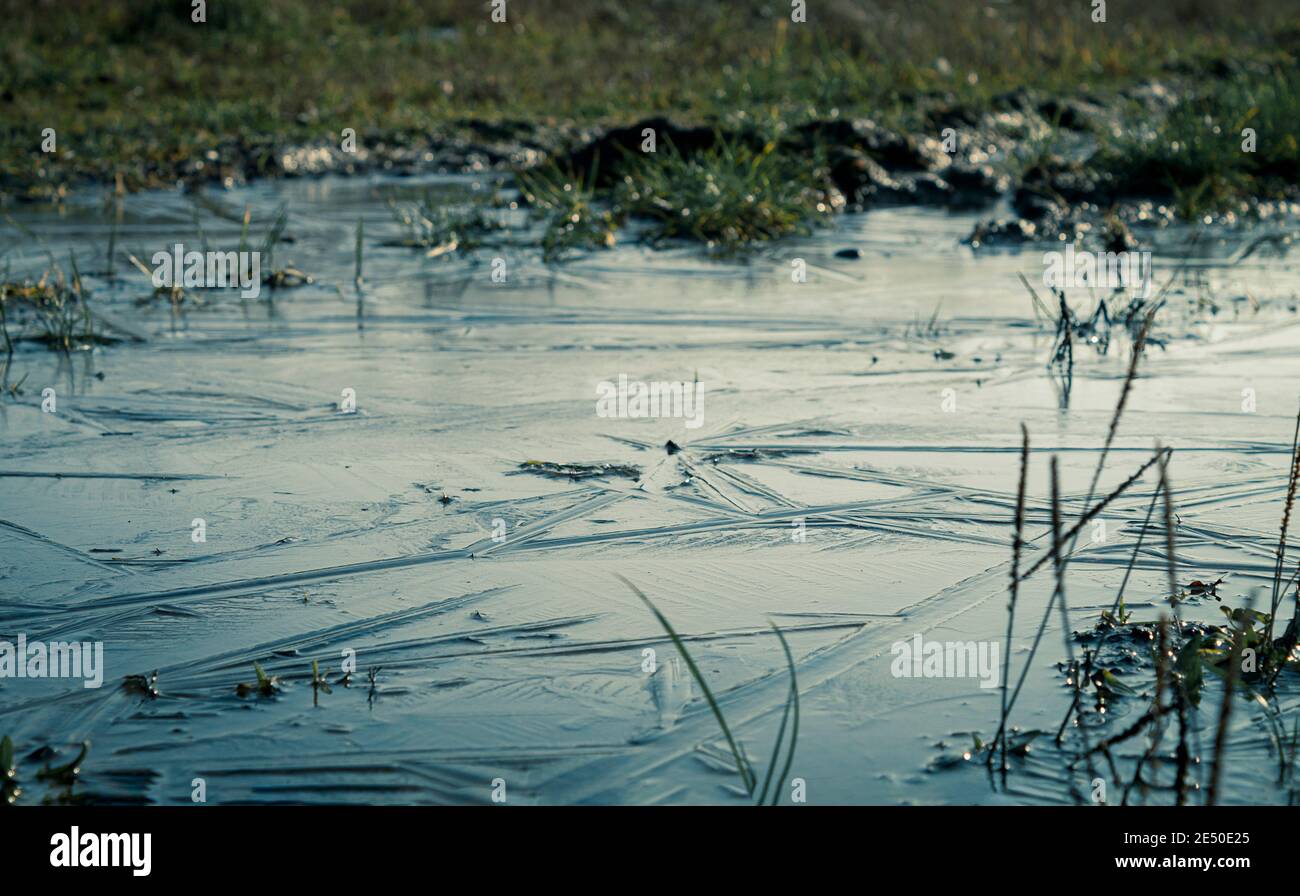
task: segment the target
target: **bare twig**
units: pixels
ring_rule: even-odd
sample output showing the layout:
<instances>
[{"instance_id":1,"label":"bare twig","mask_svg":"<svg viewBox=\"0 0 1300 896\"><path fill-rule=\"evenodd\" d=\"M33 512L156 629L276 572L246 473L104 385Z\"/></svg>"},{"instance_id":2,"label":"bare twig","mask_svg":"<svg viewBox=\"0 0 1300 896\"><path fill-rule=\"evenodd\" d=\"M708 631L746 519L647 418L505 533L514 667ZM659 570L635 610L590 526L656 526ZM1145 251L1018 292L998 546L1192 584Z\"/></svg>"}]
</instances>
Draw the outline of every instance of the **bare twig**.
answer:
<instances>
[{"instance_id":1,"label":"bare twig","mask_svg":"<svg viewBox=\"0 0 1300 896\"><path fill-rule=\"evenodd\" d=\"M1004 651L1001 691L1001 713L999 729L994 741L994 748L989 754L990 762L999 745L1001 749L1001 771L1005 785L1007 769L1006 736L1008 707L1007 693L1015 611L1020 583L1019 570L1023 544L1024 514L1029 454L1029 438L1027 428L1022 422L1022 442L1020 460L1020 470L1012 540L1012 562L1010 574L1007 633Z\"/></svg>"}]
</instances>

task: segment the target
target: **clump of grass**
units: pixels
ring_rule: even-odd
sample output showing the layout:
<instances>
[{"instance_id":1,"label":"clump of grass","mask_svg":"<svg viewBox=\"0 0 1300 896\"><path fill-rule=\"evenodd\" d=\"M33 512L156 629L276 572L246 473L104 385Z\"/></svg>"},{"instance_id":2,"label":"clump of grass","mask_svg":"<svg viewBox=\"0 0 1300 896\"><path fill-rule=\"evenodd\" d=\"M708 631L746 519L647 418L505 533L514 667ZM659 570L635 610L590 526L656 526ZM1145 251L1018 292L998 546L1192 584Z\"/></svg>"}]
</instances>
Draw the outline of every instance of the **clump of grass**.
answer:
<instances>
[{"instance_id":1,"label":"clump of grass","mask_svg":"<svg viewBox=\"0 0 1300 896\"><path fill-rule=\"evenodd\" d=\"M821 159L794 158L779 152L772 141L755 150L744 143L719 140L711 149L685 157L670 142L662 151L637 158L629 157L630 164L614 192L614 204L629 215L651 221L651 240L688 239L726 252L812 230L813 226L829 219L836 206Z\"/></svg>"},{"instance_id":2,"label":"clump of grass","mask_svg":"<svg viewBox=\"0 0 1300 896\"><path fill-rule=\"evenodd\" d=\"M1204 89L1178 103L1158 125L1154 136L1123 138L1102 155L1101 162L1115 173L1125 191L1173 195L1178 213L1188 220L1223 208L1246 197L1283 198L1291 193L1300 174L1300 76L1292 70L1278 68L1265 77L1206 80ZM1243 150L1243 129L1253 128L1256 142L1254 151Z\"/></svg>"},{"instance_id":3,"label":"clump of grass","mask_svg":"<svg viewBox=\"0 0 1300 896\"><path fill-rule=\"evenodd\" d=\"M245 207L242 216L236 217L213 203L208 206L222 217L241 222L241 231L237 250L240 254L256 252L259 257L259 269L264 272L261 282L273 290L294 288L315 283L314 278L308 273L292 265L275 268L275 245L288 240L285 235L289 220L288 204L280 205L255 249L251 248L252 213L250 207ZM172 307L173 314L179 312L183 306L201 306L205 304L203 297L207 290L199 287L187 290L182 284L182 273L178 271L174 273L172 284L154 287L151 292L139 298L136 304L146 304L156 299L166 299ZM153 284L154 272L141 259L149 256L144 251L127 252L127 260ZM208 243L199 224L196 211L195 223L203 239L203 252L207 251Z\"/></svg>"},{"instance_id":4,"label":"clump of grass","mask_svg":"<svg viewBox=\"0 0 1300 896\"><path fill-rule=\"evenodd\" d=\"M278 209L262 240L258 250L262 259L262 267L272 273L267 276L273 276L275 270L274 261L274 252L276 244L281 240L288 223L288 205L282 204ZM247 237L247 228L250 214L246 208L245 217L244 232L241 236L241 250L245 248L243 244Z\"/></svg>"},{"instance_id":5,"label":"clump of grass","mask_svg":"<svg viewBox=\"0 0 1300 896\"><path fill-rule=\"evenodd\" d=\"M203 304L197 295L186 291L180 282L180 278L175 278L173 285L156 287L149 293L137 300L137 304L147 304L154 299L165 298L170 304L174 313L186 302L192 304ZM153 279L153 272L140 260L141 252L128 253L127 257L129 262L152 283ZM241 239L241 251L244 243Z\"/></svg>"},{"instance_id":6,"label":"clump of grass","mask_svg":"<svg viewBox=\"0 0 1300 896\"><path fill-rule=\"evenodd\" d=\"M70 277L55 263L37 280L10 281L7 274L0 284L0 329L7 353L11 354L15 341L32 341L44 344L50 349L66 353L111 341L98 329L89 305L89 298L72 258L73 273ZM11 317L21 328L16 335L9 333Z\"/></svg>"},{"instance_id":7,"label":"clump of grass","mask_svg":"<svg viewBox=\"0 0 1300 896\"><path fill-rule=\"evenodd\" d=\"M1193 750L1199 750L1198 713L1208 672L1223 683L1205 803L1220 801L1233 700L1240 692L1265 709L1265 721L1279 758L1279 786L1288 786L1288 801L1294 800L1294 758L1300 746L1300 719L1295 721L1290 735L1273 693L1280 672L1297 664L1293 653L1300 642L1300 587L1296 592L1296 612L1280 638L1273 635L1281 598L1300 577L1300 572L1282 582L1286 534L1293 505L1300 447L1293 450L1269 612L1222 606L1225 624L1182 621L1182 605L1217 595L1222 580L1179 585L1173 490L1169 478L1170 450L1159 446L1138 473L1158 464L1159 481L1152 495L1141 530L1144 535L1157 503L1162 503L1166 589L1159 599L1170 607L1155 620L1133 620L1122 599L1143 540L1140 535L1114 603L1091 630L1073 634L1064 603L1064 571L1081 525L1137 479L1136 474L1096 506L1086 510L1068 533L1061 530L1054 458L1050 557L1058 579L1016 687L1008 696L1004 676L1001 723L985 757L990 768L999 754L1004 782L1007 766L1006 734L1011 713L1055 602L1060 607L1069 661L1060 665L1073 692L1071 704L1057 735L1057 744L1064 746L1063 736L1070 718L1077 718L1078 746L1067 748L1070 769L1086 762L1091 780L1098 780L1093 760L1104 759L1126 805L1134 794L1168 792L1179 806L1190 802L1199 785L1199 769ZM1139 333L1128 372L1084 506L1088 508L1129 396L1151 318L1148 314ZM1022 520L1019 499L1013 539L1012 601L1009 607L1008 651L1018 586L1046 562L1046 556L1018 575ZM1120 714L1112 711L1116 703L1147 700L1130 724L1090 745L1088 733ZM1145 645L1155 693L1127 682L1126 666L1142 654L1132 646ZM1146 744L1129 773L1121 776L1114 749L1145 734ZM1075 640L1086 645L1081 662L1073 658ZM1021 495L1028 454L1022 449Z\"/></svg>"},{"instance_id":8,"label":"clump of grass","mask_svg":"<svg viewBox=\"0 0 1300 896\"><path fill-rule=\"evenodd\" d=\"M1113 715L1117 704L1140 699L1150 701L1132 723L1101 741L1087 752L1104 756L1117 782L1124 783L1122 803L1127 804L1133 792L1172 791L1176 803L1186 803L1192 791L1192 773L1197 770L1190 745L1200 740L1193 727L1208 672L1223 683L1205 803L1214 804L1219 800L1228 747L1228 725L1235 697L1246 696L1256 708L1263 707L1270 732L1281 751L1286 731L1271 695L1267 657L1276 650L1267 636L1270 615L1247 606L1242 608L1219 607L1227 619L1225 624L1178 622L1178 607L1194 594L1179 590L1172 619L1163 612L1157 620L1116 622L1105 615L1092 630L1075 636L1094 645L1102 660L1082 683L1094 701L1094 722L1101 723ZM1115 660L1130 653L1134 644L1146 645L1148 666L1153 670L1154 695L1124 682ZM1127 783L1121 782L1112 749L1147 732L1150 739ZM1164 737L1172 720L1177 737L1171 757L1162 753ZM1171 759L1174 773L1171 784L1160 783L1154 776ZM1291 762L1280 753L1279 784L1286 780ZM1153 777L1144 776L1143 769L1150 769Z\"/></svg>"},{"instance_id":9,"label":"clump of grass","mask_svg":"<svg viewBox=\"0 0 1300 896\"><path fill-rule=\"evenodd\" d=\"M515 176L523 199L530 207L532 216L545 222L541 243L544 261L555 261L577 251L614 247L616 241L616 231L622 226L624 215L620 210L603 205L598 199L594 187L594 171L586 178L566 173L553 163L537 169L516 171Z\"/></svg>"},{"instance_id":10,"label":"clump of grass","mask_svg":"<svg viewBox=\"0 0 1300 896\"><path fill-rule=\"evenodd\" d=\"M292 288L313 283L313 277L292 265L277 269L275 265L275 246L284 239L284 233L288 225L289 215L287 204L281 204L269 225L257 250L261 260L261 268L267 272L263 277L263 283L274 289ZM246 207L241 236L240 251L244 250L247 243L250 212Z\"/></svg>"},{"instance_id":11,"label":"clump of grass","mask_svg":"<svg viewBox=\"0 0 1300 896\"><path fill-rule=\"evenodd\" d=\"M799 699L794 661L784 634L773 623L772 628L782 646L790 676L790 686L770 761L760 789L755 769L734 736L716 699L682 639L662 613L637 586L621 576L619 577L652 612L675 646L702 692L727 742L746 793L758 805L777 805L792 764L798 736L799 718ZM783 744L787 744L783 764L781 758ZM779 764L781 769L773 779ZM789 726L789 739L785 738Z\"/></svg>"},{"instance_id":12,"label":"clump of grass","mask_svg":"<svg viewBox=\"0 0 1300 896\"><path fill-rule=\"evenodd\" d=\"M1025 139L1017 144L1011 155L1010 165L1018 181L1033 181L1036 175L1049 173L1061 163L1062 135L1058 122L1053 121L1047 128L1040 132L1028 134ZM1046 193L1050 198L1062 199L1056 192L1048 189Z\"/></svg>"},{"instance_id":13,"label":"clump of grass","mask_svg":"<svg viewBox=\"0 0 1300 896\"><path fill-rule=\"evenodd\" d=\"M413 203L399 204L390 201L389 210L403 235L387 245L426 249L431 256L477 248L487 235L502 228L502 223L490 215L478 203L466 208L457 208L439 200L430 191ZM360 274L360 223L358 223L357 273Z\"/></svg>"},{"instance_id":14,"label":"clump of grass","mask_svg":"<svg viewBox=\"0 0 1300 896\"><path fill-rule=\"evenodd\" d=\"M244 697L254 693L264 697L274 696L280 692L280 679L276 676L268 676L259 662L254 662L256 684L239 683L236 688L237 696Z\"/></svg>"}]
</instances>

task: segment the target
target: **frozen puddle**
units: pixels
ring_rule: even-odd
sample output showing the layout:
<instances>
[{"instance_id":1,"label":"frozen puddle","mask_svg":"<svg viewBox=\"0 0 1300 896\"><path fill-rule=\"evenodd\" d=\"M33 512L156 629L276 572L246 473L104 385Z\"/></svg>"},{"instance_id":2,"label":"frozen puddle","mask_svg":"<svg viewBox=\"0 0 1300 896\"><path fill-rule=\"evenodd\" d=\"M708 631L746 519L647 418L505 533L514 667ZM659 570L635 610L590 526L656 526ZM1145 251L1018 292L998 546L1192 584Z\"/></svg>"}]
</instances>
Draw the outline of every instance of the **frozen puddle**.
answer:
<instances>
[{"instance_id":1,"label":"frozen puddle","mask_svg":"<svg viewBox=\"0 0 1300 896\"><path fill-rule=\"evenodd\" d=\"M0 679L0 729L26 754L47 744L69 759L90 739L78 792L95 799L188 803L195 778L205 779L208 802L487 802L500 778L512 803L740 802L744 797L713 715L654 618L616 576L636 582L681 632L747 752L764 771L789 686L773 620L795 651L802 700L794 776L814 803L1068 801L1064 770L1041 755L996 790L982 768L931 769L932 762L997 729L999 692L974 678L894 677L891 644L913 640L1000 642L1002 638L1021 421L1032 434L1028 562L1038 561L1048 524L1047 453L1059 450L1067 500L1080 510L1127 363L1128 339L1118 337L1105 358L1078 346L1068 410L1044 365L1052 343L1016 273L1041 283L1043 249L975 254L960 244L974 218L904 209L845 219L838 229L738 265L628 245L550 270L523 250L506 250L507 282L492 282L489 250L456 259L367 245L363 289L352 286L355 220L379 241L390 224L383 197L398 181L326 180L263 185L220 198L264 221L287 201L293 242L275 251L317 282L243 301L234 291L177 314L132 270L117 282L86 276L102 309L145 339L66 356L26 347L8 375L23 393L0 403L0 639L103 642L105 686L64 679ZM1156 441L1173 447L1184 579L1229 577L1225 603L1270 577L1300 377L1295 258L1259 253L1233 265L1225 260L1254 234L1224 234L1188 255L1180 234L1161 233L1153 250L1159 283L1186 261L1137 384L1099 491L1106 493L1147 459ZM1082 537L1070 584L1072 623L1088 628L1114 595L1157 480L1151 473L1106 511L1103 538ZM108 228L90 200L62 215L19 209L34 238L8 231L14 272L38 272L46 256L101 254ZM597 416L597 383L636 380L703 384L703 424ZM147 253L196 234L190 200L173 193L130 197L120 245ZM1053 618L1012 721L1054 730L1069 700L1054 666L1062 658L1061 631ZM1150 540L1127 588L1134 608L1164 592L1163 542ZM563 479L519 469L526 462L635 464L642 476ZM1022 662L1051 583L1043 574L1025 586L1011 663ZM1234 799L1272 791L1266 762L1228 770ZM205 236L216 246L238 241L239 224L200 209ZM278 697L238 696L257 663L283 683ZM121 681L158 670L157 700ZM333 686L313 707L312 659ZM807 261L807 283L791 282L791 259ZM337 683L346 657L356 657L349 686ZM43 388L58 396L54 414L41 411ZM1069 301L1085 315L1095 300L1078 292ZM848 244L864 250L860 261L835 257ZM1236 718L1249 749L1250 718ZM1186 611L1214 618L1215 603Z\"/></svg>"}]
</instances>

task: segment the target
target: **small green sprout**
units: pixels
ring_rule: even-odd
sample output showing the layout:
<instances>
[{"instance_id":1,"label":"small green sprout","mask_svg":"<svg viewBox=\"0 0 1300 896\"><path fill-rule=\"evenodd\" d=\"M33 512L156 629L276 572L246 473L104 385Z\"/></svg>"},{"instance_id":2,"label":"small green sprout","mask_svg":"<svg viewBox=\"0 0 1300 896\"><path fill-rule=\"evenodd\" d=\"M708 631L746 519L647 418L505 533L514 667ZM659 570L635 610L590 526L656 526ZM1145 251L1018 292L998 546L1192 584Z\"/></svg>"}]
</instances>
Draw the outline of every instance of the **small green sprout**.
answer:
<instances>
[{"instance_id":1,"label":"small green sprout","mask_svg":"<svg viewBox=\"0 0 1300 896\"><path fill-rule=\"evenodd\" d=\"M244 697L255 692L264 698L276 695L280 690L279 678L275 676L267 676L260 663L255 662L254 666L257 679L256 684L239 683L236 690L239 697Z\"/></svg>"},{"instance_id":2,"label":"small green sprout","mask_svg":"<svg viewBox=\"0 0 1300 896\"><path fill-rule=\"evenodd\" d=\"M318 706L318 696L320 691L324 691L327 694L332 694L332 689L327 679L328 670L323 674L319 671L318 660L312 659L312 674L311 683L313 691L313 707Z\"/></svg>"}]
</instances>

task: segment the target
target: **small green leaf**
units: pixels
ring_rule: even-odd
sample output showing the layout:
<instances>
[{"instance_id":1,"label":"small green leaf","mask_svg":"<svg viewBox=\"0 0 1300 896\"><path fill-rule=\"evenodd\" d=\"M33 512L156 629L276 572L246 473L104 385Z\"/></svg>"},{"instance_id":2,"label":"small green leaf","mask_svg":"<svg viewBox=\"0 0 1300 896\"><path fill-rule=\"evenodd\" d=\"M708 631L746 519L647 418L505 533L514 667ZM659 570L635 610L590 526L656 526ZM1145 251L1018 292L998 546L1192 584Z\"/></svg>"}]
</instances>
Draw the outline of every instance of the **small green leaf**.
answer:
<instances>
[{"instance_id":1,"label":"small green leaf","mask_svg":"<svg viewBox=\"0 0 1300 896\"><path fill-rule=\"evenodd\" d=\"M1138 692L1133 688L1123 682L1118 678L1109 670L1104 670L1101 674L1102 686L1114 694L1121 696L1136 696Z\"/></svg>"}]
</instances>

